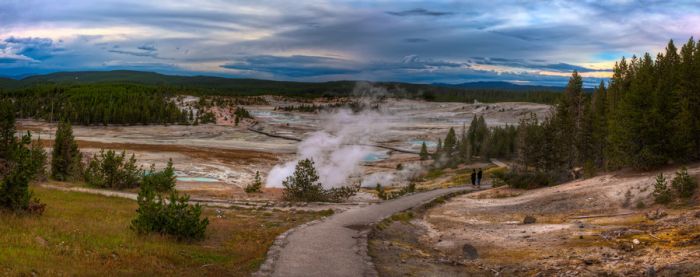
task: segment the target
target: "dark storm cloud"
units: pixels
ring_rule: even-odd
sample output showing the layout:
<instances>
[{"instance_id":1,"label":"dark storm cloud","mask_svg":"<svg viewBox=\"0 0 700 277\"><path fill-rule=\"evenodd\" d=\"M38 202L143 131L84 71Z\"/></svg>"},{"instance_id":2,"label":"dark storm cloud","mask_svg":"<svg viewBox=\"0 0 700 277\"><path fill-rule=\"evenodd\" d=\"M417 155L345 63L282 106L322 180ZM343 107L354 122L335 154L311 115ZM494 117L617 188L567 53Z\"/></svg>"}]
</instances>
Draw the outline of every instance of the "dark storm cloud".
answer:
<instances>
[{"instance_id":1,"label":"dark storm cloud","mask_svg":"<svg viewBox=\"0 0 700 277\"><path fill-rule=\"evenodd\" d=\"M422 38L407 38L402 41L409 43L419 43L428 42L429 40Z\"/></svg>"},{"instance_id":2,"label":"dark storm cloud","mask_svg":"<svg viewBox=\"0 0 700 277\"><path fill-rule=\"evenodd\" d=\"M535 1L498 0L484 1L375 1L363 0L343 1L325 0L309 2L272 0L246 1L201 0L196 2L168 0L158 1L124 0L84 1L11 0L0 3L0 75L21 71L74 70L93 69L108 65L170 72L179 70L184 74L192 73L299 80L365 79L422 82L462 82L472 80L514 80L539 83L566 82L566 76L544 76L540 71L566 73L574 70L594 74L621 56L661 50L667 40L685 41L691 35L700 33L700 3L693 1L575 1L571 0ZM594 69L582 64L602 64ZM171 63L159 65L164 59Z\"/></svg>"},{"instance_id":3,"label":"dark storm cloud","mask_svg":"<svg viewBox=\"0 0 700 277\"><path fill-rule=\"evenodd\" d=\"M113 53L129 55L140 57L157 57L157 54L151 51L135 51L125 50L111 49L113 50L107 50L112 53Z\"/></svg>"},{"instance_id":4,"label":"dark storm cloud","mask_svg":"<svg viewBox=\"0 0 700 277\"><path fill-rule=\"evenodd\" d=\"M475 64L492 65L498 65L506 67L511 67L538 70L548 70L560 72L571 72L575 70L582 73L589 72L599 72L607 70L595 69L564 63L549 64L542 60L535 60L513 59L500 58L478 57L471 57L470 62Z\"/></svg>"},{"instance_id":5,"label":"dark storm cloud","mask_svg":"<svg viewBox=\"0 0 700 277\"><path fill-rule=\"evenodd\" d=\"M451 12L433 11L432 11L422 8L415 8L415 9L400 11L387 11L386 13L391 15L398 16L443 16L455 14Z\"/></svg>"},{"instance_id":6,"label":"dark storm cloud","mask_svg":"<svg viewBox=\"0 0 700 277\"><path fill-rule=\"evenodd\" d=\"M347 62L339 59L323 57L295 55L290 57L268 56L256 56L246 57L236 62L222 65L223 68L239 70L252 71L292 77L307 77L325 75L331 75L357 73L357 70L338 67L338 66Z\"/></svg>"}]
</instances>

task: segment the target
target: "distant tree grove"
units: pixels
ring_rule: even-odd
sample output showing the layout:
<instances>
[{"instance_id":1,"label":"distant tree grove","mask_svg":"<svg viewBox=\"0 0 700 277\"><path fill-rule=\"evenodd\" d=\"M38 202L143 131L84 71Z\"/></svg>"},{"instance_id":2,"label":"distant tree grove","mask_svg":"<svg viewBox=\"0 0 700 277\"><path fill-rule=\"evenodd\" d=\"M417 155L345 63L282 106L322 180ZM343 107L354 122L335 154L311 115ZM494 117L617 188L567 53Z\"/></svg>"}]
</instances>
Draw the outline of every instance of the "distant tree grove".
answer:
<instances>
[{"instance_id":1,"label":"distant tree grove","mask_svg":"<svg viewBox=\"0 0 700 277\"><path fill-rule=\"evenodd\" d=\"M169 101L172 95L160 88L131 84L91 84L89 85L39 85L15 91L4 92L0 97L13 100L17 108L19 117L58 121L58 119L63 119L72 123L84 125L109 124L143 124L188 123L188 114L180 109L173 101Z\"/></svg>"}]
</instances>

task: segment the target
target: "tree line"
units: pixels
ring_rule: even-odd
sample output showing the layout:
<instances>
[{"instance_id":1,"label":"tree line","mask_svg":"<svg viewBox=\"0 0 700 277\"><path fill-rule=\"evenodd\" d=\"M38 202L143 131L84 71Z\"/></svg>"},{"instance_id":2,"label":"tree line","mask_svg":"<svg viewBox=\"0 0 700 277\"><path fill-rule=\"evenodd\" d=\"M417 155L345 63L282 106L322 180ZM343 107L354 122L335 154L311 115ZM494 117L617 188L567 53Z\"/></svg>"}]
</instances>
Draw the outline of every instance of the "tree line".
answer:
<instances>
[{"instance_id":1,"label":"tree line","mask_svg":"<svg viewBox=\"0 0 700 277\"><path fill-rule=\"evenodd\" d=\"M654 59L648 52L641 57L623 58L614 65L612 77L607 85L602 81L591 96L583 92L581 75L574 71L563 94L551 114L541 120L532 115L521 120L518 130L517 166L519 171L543 174L553 180L563 180L578 177L581 173L590 176L601 170L612 170L628 167L639 169L648 169L672 163L679 164L700 160L700 45L691 38L678 50L671 40L663 53L658 53Z\"/></svg>"},{"instance_id":2,"label":"tree line","mask_svg":"<svg viewBox=\"0 0 700 277\"><path fill-rule=\"evenodd\" d=\"M468 129L463 128L459 137L451 127L444 139L440 139L434 153L429 153L424 143L421 148L421 159L435 158L437 166L452 166L475 159L501 158L514 160L514 170L498 177L509 183L524 187L541 186L585 176L592 176L601 171L629 168L645 170L669 164L680 164L700 160L700 44L691 38L678 50L671 40L663 53L658 53L654 59L648 52L641 57L623 58L614 65L612 78L607 82L602 81L590 94L584 91L582 78L577 71L573 72L563 93L559 95L551 112L542 119L533 113L521 118L517 127L513 126L490 128L485 124L482 116L475 116Z\"/></svg>"},{"instance_id":3,"label":"tree line","mask_svg":"<svg viewBox=\"0 0 700 277\"><path fill-rule=\"evenodd\" d=\"M75 124L87 125L104 124L144 124L189 123L187 115L170 99L173 95L161 88L129 84L90 84L88 85L39 85L17 90L3 92L0 97L12 101L16 107L19 118L31 118L57 121L61 119L69 121Z\"/></svg>"},{"instance_id":4,"label":"tree line","mask_svg":"<svg viewBox=\"0 0 700 277\"><path fill-rule=\"evenodd\" d=\"M454 167L461 163L466 163L475 160L488 160L492 158L512 159L515 154L517 129L514 125L510 125L491 127L487 125L483 115L478 116L474 115L468 129L463 125L460 135L457 135L454 128L450 128L444 139L439 139L436 148L433 153L429 153L424 141L421 146L420 155L422 160L434 159L436 167Z\"/></svg>"}]
</instances>

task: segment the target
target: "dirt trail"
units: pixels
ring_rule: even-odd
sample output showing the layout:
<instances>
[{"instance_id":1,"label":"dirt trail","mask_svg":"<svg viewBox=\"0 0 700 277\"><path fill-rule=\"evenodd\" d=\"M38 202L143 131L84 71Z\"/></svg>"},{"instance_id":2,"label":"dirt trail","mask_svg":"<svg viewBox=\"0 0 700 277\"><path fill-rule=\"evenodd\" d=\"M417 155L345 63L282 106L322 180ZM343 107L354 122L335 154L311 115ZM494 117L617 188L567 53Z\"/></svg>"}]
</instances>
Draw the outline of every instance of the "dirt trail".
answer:
<instances>
[{"instance_id":1,"label":"dirt trail","mask_svg":"<svg viewBox=\"0 0 700 277\"><path fill-rule=\"evenodd\" d=\"M286 244L277 257L267 257L274 261L272 268L261 268L260 275L283 276L287 277L300 276L371 276L376 274L369 264L365 246L361 242L362 234L368 232L370 225L393 214L422 204L442 195L458 191L472 189L464 187L453 187L414 194L378 204L365 207L352 209L333 216L319 223L298 230L286 237Z\"/></svg>"}]
</instances>

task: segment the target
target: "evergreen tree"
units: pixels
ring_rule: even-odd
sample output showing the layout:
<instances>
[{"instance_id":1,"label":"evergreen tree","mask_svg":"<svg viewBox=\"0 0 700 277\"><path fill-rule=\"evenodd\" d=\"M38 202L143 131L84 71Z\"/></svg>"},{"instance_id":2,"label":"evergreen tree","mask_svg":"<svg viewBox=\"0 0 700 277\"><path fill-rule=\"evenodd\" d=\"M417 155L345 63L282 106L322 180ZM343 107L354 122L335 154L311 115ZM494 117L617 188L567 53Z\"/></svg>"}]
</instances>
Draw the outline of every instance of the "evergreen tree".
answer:
<instances>
[{"instance_id":1,"label":"evergreen tree","mask_svg":"<svg viewBox=\"0 0 700 277\"><path fill-rule=\"evenodd\" d=\"M422 143L420 153L420 158L421 160L425 160L429 159L429 155L425 141L423 142Z\"/></svg>"},{"instance_id":2,"label":"evergreen tree","mask_svg":"<svg viewBox=\"0 0 700 277\"><path fill-rule=\"evenodd\" d=\"M668 187L666 179L663 174L664 173L659 173L655 179L653 195L656 203L665 204L672 202L673 197L672 193Z\"/></svg>"},{"instance_id":3,"label":"evergreen tree","mask_svg":"<svg viewBox=\"0 0 700 277\"><path fill-rule=\"evenodd\" d=\"M246 186L245 191L247 193L261 193L262 191L262 183L259 171L256 171L256 173L254 179L252 183Z\"/></svg>"},{"instance_id":4,"label":"evergreen tree","mask_svg":"<svg viewBox=\"0 0 700 277\"><path fill-rule=\"evenodd\" d=\"M433 155L433 159L437 160L441 157L443 152L442 151L442 139L438 139L438 143L437 144L436 149Z\"/></svg>"},{"instance_id":5,"label":"evergreen tree","mask_svg":"<svg viewBox=\"0 0 700 277\"><path fill-rule=\"evenodd\" d=\"M81 154L74 139L70 123L62 120L58 125L58 129L56 131L51 164L51 178L61 181L65 181L74 178L78 178L80 173L80 166Z\"/></svg>"},{"instance_id":6,"label":"evergreen tree","mask_svg":"<svg viewBox=\"0 0 700 277\"><path fill-rule=\"evenodd\" d=\"M446 157L450 158L451 159L456 150L457 142L456 134L455 133L454 128L451 127L448 132L445 138L443 143L442 150L445 153Z\"/></svg>"},{"instance_id":7,"label":"evergreen tree","mask_svg":"<svg viewBox=\"0 0 700 277\"><path fill-rule=\"evenodd\" d=\"M588 157L587 160L592 162L596 168L602 168L605 164L605 157L606 141L608 132L607 113L608 106L606 102L607 98L608 98L605 83L601 80L600 84L594 91L591 102L591 111L589 114L589 119L591 131L591 152Z\"/></svg>"},{"instance_id":8,"label":"evergreen tree","mask_svg":"<svg viewBox=\"0 0 700 277\"><path fill-rule=\"evenodd\" d=\"M16 132L15 125L15 111L13 106L11 102L3 99L0 103L0 159L8 158L10 153L9 152L13 146L16 142L15 133Z\"/></svg>"},{"instance_id":9,"label":"evergreen tree","mask_svg":"<svg viewBox=\"0 0 700 277\"><path fill-rule=\"evenodd\" d=\"M29 146L31 142L31 135L28 133L18 141L10 145L7 150L6 171L0 183L0 208L9 210L15 212L28 212L38 214L42 214L46 205L41 203L33 197L29 188L29 181L33 179L44 165L45 159L45 152L37 150Z\"/></svg>"},{"instance_id":10,"label":"evergreen tree","mask_svg":"<svg viewBox=\"0 0 700 277\"><path fill-rule=\"evenodd\" d=\"M677 171L675 176L671 183L672 188L676 191L677 195L683 198L689 198L693 196L698 186L697 181L687 173L687 167L683 167Z\"/></svg>"},{"instance_id":11,"label":"evergreen tree","mask_svg":"<svg viewBox=\"0 0 700 277\"><path fill-rule=\"evenodd\" d=\"M324 201L324 190L321 183L319 181L318 183L319 177L314 166L314 162L308 158L297 162L294 173L283 181L284 191L284 199L288 201L304 201L309 202Z\"/></svg>"}]
</instances>

